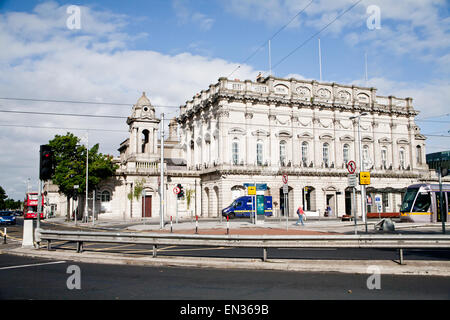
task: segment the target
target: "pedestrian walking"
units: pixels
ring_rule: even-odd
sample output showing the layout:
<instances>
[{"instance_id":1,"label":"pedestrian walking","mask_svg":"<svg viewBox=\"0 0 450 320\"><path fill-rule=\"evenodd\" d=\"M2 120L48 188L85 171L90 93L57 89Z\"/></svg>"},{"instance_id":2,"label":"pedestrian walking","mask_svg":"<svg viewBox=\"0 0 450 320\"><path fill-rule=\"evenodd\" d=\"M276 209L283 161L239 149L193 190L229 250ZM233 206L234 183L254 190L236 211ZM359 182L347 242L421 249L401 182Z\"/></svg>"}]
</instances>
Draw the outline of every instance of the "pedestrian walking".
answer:
<instances>
[{"instance_id":1,"label":"pedestrian walking","mask_svg":"<svg viewBox=\"0 0 450 320\"><path fill-rule=\"evenodd\" d=\"M300 222L302 226L304 226L304 222L303 221L305 213L302 207L303 206L299 206L298 211L297 209L297 214L299 218L298 219L295 225L299 225Z\"/></svg>"}]
</instances>

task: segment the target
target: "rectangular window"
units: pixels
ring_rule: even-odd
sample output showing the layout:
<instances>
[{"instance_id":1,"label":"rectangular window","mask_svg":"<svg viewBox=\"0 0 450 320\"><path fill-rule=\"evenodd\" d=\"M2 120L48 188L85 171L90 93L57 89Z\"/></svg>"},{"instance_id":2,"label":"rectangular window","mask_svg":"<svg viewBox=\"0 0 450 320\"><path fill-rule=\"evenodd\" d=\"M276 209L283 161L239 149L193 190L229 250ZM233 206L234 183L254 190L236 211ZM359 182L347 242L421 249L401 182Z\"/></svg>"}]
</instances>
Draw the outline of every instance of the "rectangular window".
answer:
<instances>
[{"instance_id":1,"label":"rectangular window","mask_svg":"<svg viewBox=\"0 0 450 320\"><path fill-rule=\"evenodd\" d=\"M257 165L262 165L263 163L263 147L262 143L257 143Z\"/></svg>"},{"instance_id":2,"label":"rectangular window","mask_svg":"<svg viewBox=\"0 0 450 320\"><path fill-rule=\"evenodd\" d=\"M383 148L381 151L381 160L383 168L386 169L387 167L387 149Z\"/></svg>"},{"instance_id":3,"label":"rectangular window","mask_svg":"<svg viewBox=\"0 0 450 320\"><path fill-rule=\"evenodd\" d=\"M302 142L302 161L305 165L307 163L308 157L308 145L305 141L303 144Z\"/></svg>"},{"instance_id":4,"label":"rectangular window","mask_svg":"<svg viewBox=\"0 0 450 320\"><path fill-rule=\"evenodd\" d=\"M323 146L323 161L326 166L328 166L329 162L329 147L327 143L326 142Z\"/></svg>"},{"instance_id":5,"label":"rectangular window","mask_svg":"<svg viewBox=\"0 0 450 320\"><path fill-rule=\"evenodd\" d=\"M239 161L239 146L237 142L233 142L232 147L232 160L234 165L238 165Z\"/></svg>"},{"instance_id":6,"label":"rectangular window","mask_svg":"<svg viewBox=\"0 0 450 320\"><path fill-rule=\"evenodd\" d=\"M285 166L286 164L286 143L285 141L281 141L280 144L280 164L281 166Z\"/></svg>"}]
</instances>

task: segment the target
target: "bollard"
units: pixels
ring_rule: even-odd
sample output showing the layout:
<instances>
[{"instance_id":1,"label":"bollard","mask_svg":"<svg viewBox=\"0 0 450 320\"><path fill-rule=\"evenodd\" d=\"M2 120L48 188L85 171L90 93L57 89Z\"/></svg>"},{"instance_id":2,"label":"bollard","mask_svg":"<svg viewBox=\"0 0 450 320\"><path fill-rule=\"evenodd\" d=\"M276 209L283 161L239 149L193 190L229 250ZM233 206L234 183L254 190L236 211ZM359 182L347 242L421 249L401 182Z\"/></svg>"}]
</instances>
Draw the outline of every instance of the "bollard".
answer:
<instances>
[{"instance_id":1,"label":"bollard","mask_svg":"<svg viewBox=\"0 0 450 320\"><path fill-rule=\"evenodd\" d=\"M4 242L2 243L7 244L7 229L5 226L4 231Z\"/></svg>"},{"instance_id":2,"label":"bollard","mask_svg":"<svg viewBox=\"0 0 450 320\"><path fill-rule=\"evenodd\" d=\"M196 221L195 234L198 234L198 215L196 215Z\"/></svg>"},{"instance_id":3,"label":"bollard","mask_svg":"<svg viewBox=\"0 0 450 320\"><path fill-rule=\"evenodd\" d=\"M265 262L267 261L267 248L264 247L263 250L263 257L262 261Z\"/></svg>"},{"instance_id":4,"label":"bollard","mask_svg":"<svg viewBox=\"0 0 450 320\"><path fill-rule=\"evenodd\" d=\"M173 233L173 229L172 216L170 216L170 232Z\"/></svg>"},{"instance_id":5,"label":"bollard","mask_svg":"<svg viewBox=\"0 0 450 320\"><path fill-rule=\"evenodd\" d=\"M227 233L226 233L228 236L229 232L229 217L227 214Z\"/></svg>"}]
</instances>

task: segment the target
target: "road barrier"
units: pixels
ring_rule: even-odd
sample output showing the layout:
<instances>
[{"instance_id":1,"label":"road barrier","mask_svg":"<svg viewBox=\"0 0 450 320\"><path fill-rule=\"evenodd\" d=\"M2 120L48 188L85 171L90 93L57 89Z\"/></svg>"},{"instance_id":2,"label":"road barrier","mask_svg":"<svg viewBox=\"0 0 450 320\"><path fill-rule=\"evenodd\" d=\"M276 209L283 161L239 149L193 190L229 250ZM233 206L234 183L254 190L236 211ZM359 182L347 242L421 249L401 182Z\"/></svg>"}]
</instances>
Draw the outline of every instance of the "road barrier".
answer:
<instances>
[{"instance_id":1,"label":"road barrier","mask_svg":"<svg viewBox=\"0 0 450 320\"><path fill-rule=\"evenodd\" d=\"M83 243L87 242L98 243L140 244L153 246L153 257L157 257L157 247L161 245L178 246L197 246L220 247L251 248L263 248L263 253L262 261L267 261L267 248L381 248L398 249L400 264L403 264L403 249L450 249L450 235L403 235L399 234L393 235L299 235L209 235L193 234L153 233L124 233L77 231L62 231L37 229L37 242L47 241L47 247L50 251L52 241L64 241L77 243L77 252L83 252Z\"/></svg>"}]
</instances>

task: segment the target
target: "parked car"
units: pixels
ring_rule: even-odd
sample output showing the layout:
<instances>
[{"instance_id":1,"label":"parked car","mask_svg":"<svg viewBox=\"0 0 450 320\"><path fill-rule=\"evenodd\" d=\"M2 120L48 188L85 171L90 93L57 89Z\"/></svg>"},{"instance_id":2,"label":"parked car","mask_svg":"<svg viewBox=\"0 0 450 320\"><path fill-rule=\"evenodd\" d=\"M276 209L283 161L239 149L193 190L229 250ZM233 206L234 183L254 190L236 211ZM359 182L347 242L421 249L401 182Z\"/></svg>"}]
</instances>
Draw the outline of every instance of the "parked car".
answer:
<instances>
[{"instance_id":1,"label":"parked car","mask_svg":"<svg viewBox=\"0 0 450 320\"><path fill-rule=\"evenodd\" d=\"M15 225L16 223L16 218L13 212L9 211L0 211L0 223L1 225L6 224Z\"/></svg>"}]
</instances>

